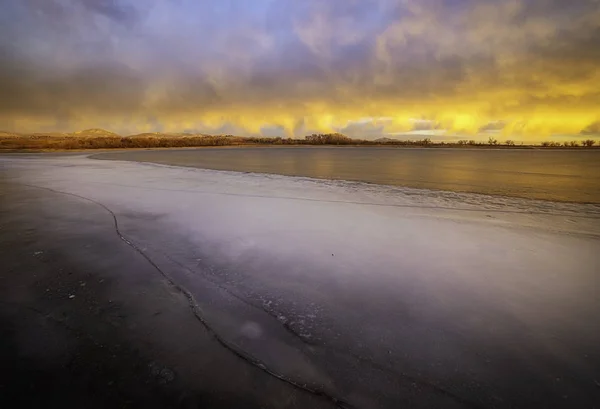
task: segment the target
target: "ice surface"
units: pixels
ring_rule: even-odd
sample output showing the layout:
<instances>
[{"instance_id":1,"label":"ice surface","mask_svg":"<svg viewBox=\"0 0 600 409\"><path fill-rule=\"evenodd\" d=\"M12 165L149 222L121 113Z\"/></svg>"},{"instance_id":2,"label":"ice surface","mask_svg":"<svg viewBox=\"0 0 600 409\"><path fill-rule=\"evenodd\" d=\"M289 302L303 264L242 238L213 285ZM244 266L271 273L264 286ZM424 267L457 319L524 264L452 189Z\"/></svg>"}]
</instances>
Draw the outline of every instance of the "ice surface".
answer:
<instances>
[{"instance_id":1,"label":"ice surface","mask_svg":"<svg viewBox=\"0 0 600 409\"><path fill-rule=\"evenodd\" d=\"M207 318L221 334L278 373L327 390L362 408L406 405L406 394L414 396L411 406L445 405L495 407L579 407L600 400L600 391L595 383L600 377L599 277L600 205L560 203L447 192L439 192L348 182L205 170L126 162L100 161L74 156L61 158L2 158L4 180L49 188L90 198L110 208L117 216L122 233L139 246L178 282L192 293Z\"/></svg>"}]
</instances>

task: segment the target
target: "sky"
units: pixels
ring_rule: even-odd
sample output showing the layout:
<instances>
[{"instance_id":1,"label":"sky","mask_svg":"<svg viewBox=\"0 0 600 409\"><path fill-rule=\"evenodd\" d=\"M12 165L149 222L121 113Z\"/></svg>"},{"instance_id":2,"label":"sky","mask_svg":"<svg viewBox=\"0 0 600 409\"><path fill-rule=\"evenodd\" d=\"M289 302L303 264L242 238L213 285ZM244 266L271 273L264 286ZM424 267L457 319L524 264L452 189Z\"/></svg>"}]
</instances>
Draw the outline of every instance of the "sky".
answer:
<instances>
[{"instance_id":1,"label":"sky","mask_svg":"<svg viewBox=\"0 0 600 409\"><path fill-rule=\"evenodd\" d=\"M381 137L410 138L418 134L442 138L486 139L490 136L520 140L600 138L600 0L0 0L0 130L14 132L74 131L87 128L102 128L122 134L146 132L193 132L298 137L314 132L341 132L353 137L372 139Z\"/></svg>"}]
</instances>

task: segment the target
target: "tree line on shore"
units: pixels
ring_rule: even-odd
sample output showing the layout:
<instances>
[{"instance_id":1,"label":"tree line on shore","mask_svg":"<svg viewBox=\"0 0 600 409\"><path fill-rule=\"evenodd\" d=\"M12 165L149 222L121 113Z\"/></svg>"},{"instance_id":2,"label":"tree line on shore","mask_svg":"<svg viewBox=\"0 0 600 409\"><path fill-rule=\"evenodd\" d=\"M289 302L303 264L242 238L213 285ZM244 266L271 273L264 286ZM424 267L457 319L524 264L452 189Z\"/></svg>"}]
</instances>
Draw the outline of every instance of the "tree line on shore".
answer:
<instances>
[{"instance_id":1,"label":"tree line on shore","mask_svg":"<svg viewBox=\"0 0 600 409\"><path fill-rule=\"evenodd\" d=\"M553 141L543 141L539 143L539 146L544 147L592 147L596 144L596 141L591 139L588 139L579 141L575 140L559 142ZM496 138L490 137L488 140L487 145L494 146L517 146L514 140L507 140L503 142L499 142ZM456 143L459 145L484 145L484 142L477 142L473 140L460 140ZM536 146L534 145L526 145L529 146Z\"/></svg>"},{"instance_id":2,"label":"tree line on shore","mask_svg":"<svg viewBox=\"0 0 600 409\"><path fill-rule=\"evenodd\" d=\"M208 146L270 145L349 145L372 146L408 146L431 147L439 146L454 147L466 147L470 146L481 147L515 147L572 148L583 147L590 148L595 146L596 142L590 138L580 141L571 140L563 142L545 141L535 145L517 144L514 140L499 141L491 136L487 142L472 140L460 140L456 142L435 142L428 138L413 140L402 140L385 138L377 140L370 140L354 139L339 133L311 134L302 139L258 137L240 137L228 135L173 136L151 135L123 137L117 136L87 137L68 136L62 137L39 134L32 136L0 136L0 150L49 150L143 148L199 147Z\"/></svg>"}]
</instances>

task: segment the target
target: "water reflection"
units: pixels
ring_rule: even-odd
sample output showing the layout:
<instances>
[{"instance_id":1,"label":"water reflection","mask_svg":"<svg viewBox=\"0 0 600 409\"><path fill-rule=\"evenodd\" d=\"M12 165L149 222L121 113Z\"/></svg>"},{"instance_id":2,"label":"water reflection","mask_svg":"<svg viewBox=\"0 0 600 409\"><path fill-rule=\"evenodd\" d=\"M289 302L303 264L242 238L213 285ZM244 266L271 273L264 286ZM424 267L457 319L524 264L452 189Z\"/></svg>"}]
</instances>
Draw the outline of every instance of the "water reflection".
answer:
<instances>
[{"instance_id":1,"label":"water reflection","mask_svg":"<svg viewBox=\"0 0 600 409\"><path fill-rule=\"evenodd\" d=\"M420 188L503 195L550 200L600 203L600 151L537 150L437 149L420 149L348 147L266 147L260 148L217 148L188 150L134 151L108 155L123 160L135 160L212 169L281 174L286 175L349 180Z\"/></svg>"}]
</instances>

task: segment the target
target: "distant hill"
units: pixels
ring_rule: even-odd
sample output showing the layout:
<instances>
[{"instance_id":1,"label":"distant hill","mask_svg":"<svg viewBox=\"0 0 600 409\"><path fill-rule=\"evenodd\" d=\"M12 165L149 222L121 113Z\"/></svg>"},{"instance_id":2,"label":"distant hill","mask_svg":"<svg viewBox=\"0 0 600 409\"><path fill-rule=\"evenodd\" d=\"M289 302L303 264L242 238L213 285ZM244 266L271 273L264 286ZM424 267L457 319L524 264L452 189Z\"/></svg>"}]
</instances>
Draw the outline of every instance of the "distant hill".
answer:
<instances>
[{"instance_id":1,"label":"distant hill","mask_svg":"<svg viewBox=\"0 0 600 409\"><path fill-rule=\"evenodd\" d=\"M80 137L120 137L122 136L113 132L102 129L96 128L91 128L93 129L88 129L80 131L75 132L69 135Z\"/></svg>"},{"instance_id":2,"label":"distant hill","mask_svg":"<svg viewBox=\"0 0 600 409\"><path fill-rule=\"evenodd\" d=\"M168 137L176 138L195 137L199 137L210 136L205 134L195 133L173 133L151 132L143 133L138 134L128 135L129 138L146 138L150 137L159 138L170 138Z\"/></svg>"},{"instance_id":3,"label":"distant hill","mask_svg":"<svg viewBox=\"0 0 600 409\"><path fill-rule=\"evenodd\" d=\"M69 133L59 132L37 132L39 133L35 133L31 134L31 136L42 137L67 137L73 135ZM21 134L25 136L28 134Z\"/></svg>"},{"instance_id":4,"label":"distant hill","mask_svg":"<svg viewBox=\"0 0 600 409\"><path fill-rule=\"evenodd\" d=\"M21 136L21 135L16 133L10 132L8 132L0 131L0 137L8 138L12 138Z\"/></svg>"},{"instance_id":5,"label":"distant hill","mask_svg":"<svg viewBox=\"0 0 600 409\"><path fill-rule=\"evenodd\" d=\"M86 138L113 137L121 138L121 135L103 129L96 128L88 129L70 133L66 132L44 132L26 133L4 132L0 132L0 137L11 137L44 138L50 137L53 138L67 138L71 137Z\"/></svg>"},{"instance_id":6,"label":"distant hill","mask_svg":"<svg viewBox=\"0 0 600 409\"><path fill-rule=\"evenodd\" d=\"M397 139L390 138L384 137L376 139L375 138L374 142L382 143L389 142L397 141Z\"/></svg>"},{"instance_id":7,"label":"distant hill","mask_svg":"<svg viewBox=\"0 0 600 409\"><path fill-rule=\"evenodd\" d=\"M130 135L126 136L129 138L140 138L157 137L162 136L162 134L158 132L145 132L147 133L142 133Z\"/></svg>"},{"instance_id":8,"label":"distant hill","mask_svg":"<svg viewBox=\"0 0 600 409\"><path fill-rule=\"evenodd\" d=\"M71 132L46 132L24 133L9 132L5 131L0 131L0 138L33 138L37 139L44 138L102 138L121 138L124 136L104 129L96 128L92 128L79 131ZM211 135L199 133L171 132L146 132L144 133L134 134L125 136L128 138L175 138L179 139L183 138L214 137L234 137L231 135Z\"/></svg>"}]
</instances>

